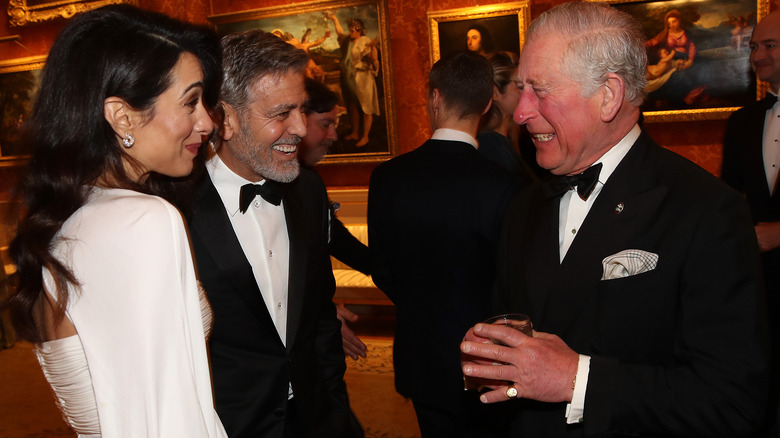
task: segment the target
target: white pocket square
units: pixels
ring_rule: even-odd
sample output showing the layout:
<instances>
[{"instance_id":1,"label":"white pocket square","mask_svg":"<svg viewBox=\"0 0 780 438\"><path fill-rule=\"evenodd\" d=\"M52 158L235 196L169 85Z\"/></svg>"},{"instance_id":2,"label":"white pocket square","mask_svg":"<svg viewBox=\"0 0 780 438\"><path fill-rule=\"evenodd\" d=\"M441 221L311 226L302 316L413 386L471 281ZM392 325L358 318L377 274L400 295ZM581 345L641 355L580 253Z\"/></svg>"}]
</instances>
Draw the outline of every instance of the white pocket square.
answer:
<instances>
[{"instance_id":1,"label":"white pocket square","mask_svg":"<svg viewBox=\"0 0 780 438\"><path fill-rule=\"evenodd\" d=\"M601 280L606 280L626 277L635 275L650 271L656 268L659 257L657 254L637 249L627 249L604 258L602 262L603 268L603 272Z\"/></svg>"}]
</instances>

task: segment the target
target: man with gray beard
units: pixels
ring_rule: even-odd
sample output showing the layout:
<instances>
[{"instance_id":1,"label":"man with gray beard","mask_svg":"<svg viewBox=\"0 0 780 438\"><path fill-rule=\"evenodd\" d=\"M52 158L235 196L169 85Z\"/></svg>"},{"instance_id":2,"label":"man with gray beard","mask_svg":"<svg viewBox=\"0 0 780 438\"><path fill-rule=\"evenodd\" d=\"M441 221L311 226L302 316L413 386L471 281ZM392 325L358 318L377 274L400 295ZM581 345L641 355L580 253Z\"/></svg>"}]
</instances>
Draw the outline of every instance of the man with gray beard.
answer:
<instances>
[{"instance_id":1,"label":"man with gray beard","mask_svg":"<svg viewBox=\"0 0 780 438\"><path fill-rule=\"evenodd\" d=\"M304 72L309 56L267 32L253 31L223 37L223 81L221 96L225 116L220 131L222 141L206 164L206 172L197 186L190 224L192 244L201 281L213 309L215 324L210 340L210 354L217 411L231 438L258 437L363 437L362 429L351 411L343 378L346 368L339 323L332 300L335 288L328 251L328 200L323 182L310 170L300 168L297 158L298 144L306 134Z\"/></svg>"}]
</instances>

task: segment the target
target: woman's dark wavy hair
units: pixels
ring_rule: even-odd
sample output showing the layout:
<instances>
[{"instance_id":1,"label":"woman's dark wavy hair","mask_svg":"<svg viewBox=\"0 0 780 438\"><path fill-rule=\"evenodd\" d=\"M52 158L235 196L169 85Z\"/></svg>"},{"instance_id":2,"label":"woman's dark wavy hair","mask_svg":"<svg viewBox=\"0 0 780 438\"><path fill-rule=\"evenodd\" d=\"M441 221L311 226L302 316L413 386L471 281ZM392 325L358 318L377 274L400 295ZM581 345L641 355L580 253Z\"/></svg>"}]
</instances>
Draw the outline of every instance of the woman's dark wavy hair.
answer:
<instances>
[{"instance_id":1,"label":"woman's dark wavy hair","mask_svg":"<svg viewBox=\"0 0 780 438\"><path fill-rule=\"evenodd\" d=\"M173 69L182 53L192 53L199 59L204 75L204 103L207 108L216 107L221 79L221 59L219 39L212 30L179 21L158 13L147 11L126 4L108 6L85 13L74 19L55 40L44 68L39 91L26 132L33 151L28 167L16 190L26 210L10 247L11 256L17 267L18 284L16 292L3 305L10 308L12 320L20 338L35 342L44 342L42 331L36 320L36 307L44 296L42 268L48 268L55 281L59 311L55 316L55 322L62 321L69 297L68 286L79 284L72 271L52 255L55 237L66 220L86 202L90 188L99 181L102 185L161 195L176 193L173 187L181 181L152 173L142 183L131 180L125 170L124 162L137 166L119 144L119 138L104 117L104 100L112 96L120 97L135 109L146 113L149 120L152 116L157 98L171 85Z\"/></svg>"}]
</instances>

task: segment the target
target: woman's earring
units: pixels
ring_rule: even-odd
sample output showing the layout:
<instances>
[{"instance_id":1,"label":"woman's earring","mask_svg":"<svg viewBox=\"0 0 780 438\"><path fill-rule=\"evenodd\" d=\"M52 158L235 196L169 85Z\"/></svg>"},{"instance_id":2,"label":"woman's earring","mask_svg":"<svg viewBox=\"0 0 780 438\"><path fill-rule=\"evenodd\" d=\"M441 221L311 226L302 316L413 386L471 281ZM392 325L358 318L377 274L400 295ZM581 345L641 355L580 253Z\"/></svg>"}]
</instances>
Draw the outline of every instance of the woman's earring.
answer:
<instances>
[{"instance_id":1,"label":"woman's earring","mask_svg":"<svg viewBox=\"0 0 780 438\"><path fill-rule=\"evenodd\" d=\"M128 133L125 134L125 138L122 139L122 142L125 148L130 148L134 145L135 141L135 139L132 134L128 132Z\"/></svg>"}]
</instances>

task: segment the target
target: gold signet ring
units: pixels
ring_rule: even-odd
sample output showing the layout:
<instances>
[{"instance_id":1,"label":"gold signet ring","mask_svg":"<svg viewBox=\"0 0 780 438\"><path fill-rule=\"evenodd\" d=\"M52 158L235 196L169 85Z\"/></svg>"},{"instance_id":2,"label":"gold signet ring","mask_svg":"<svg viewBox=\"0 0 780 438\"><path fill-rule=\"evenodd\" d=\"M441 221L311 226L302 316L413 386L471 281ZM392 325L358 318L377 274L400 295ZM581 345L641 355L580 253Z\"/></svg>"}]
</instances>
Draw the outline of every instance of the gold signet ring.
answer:
<instances>
[{"instance_id":1,"label":"gold signet ring","mask_svg":"<svg viewBox=\"0 0 780 438\"><path fill-rule=\"evenodd\" d=\"M518 393L517 389L513 386L509 386L506 390L506 394L508 398L516 398L518 394Z\"/></svg>"}]
</instances>

